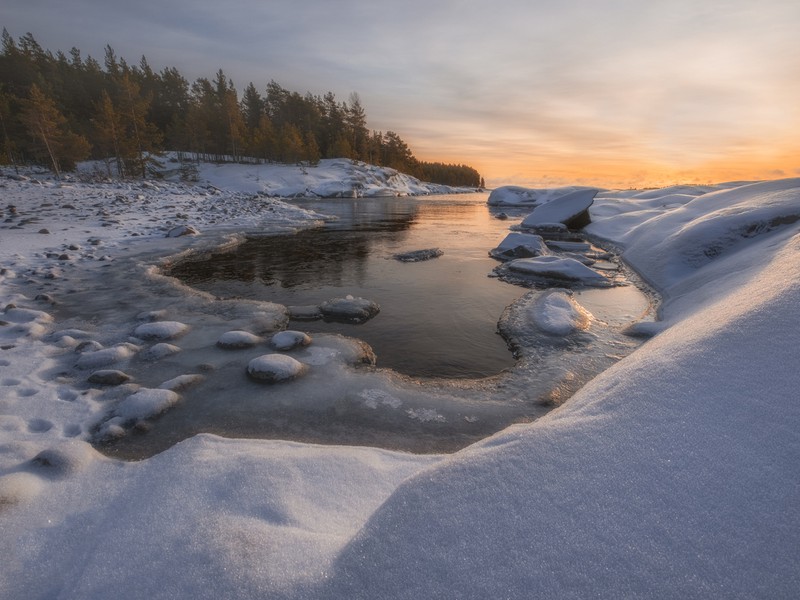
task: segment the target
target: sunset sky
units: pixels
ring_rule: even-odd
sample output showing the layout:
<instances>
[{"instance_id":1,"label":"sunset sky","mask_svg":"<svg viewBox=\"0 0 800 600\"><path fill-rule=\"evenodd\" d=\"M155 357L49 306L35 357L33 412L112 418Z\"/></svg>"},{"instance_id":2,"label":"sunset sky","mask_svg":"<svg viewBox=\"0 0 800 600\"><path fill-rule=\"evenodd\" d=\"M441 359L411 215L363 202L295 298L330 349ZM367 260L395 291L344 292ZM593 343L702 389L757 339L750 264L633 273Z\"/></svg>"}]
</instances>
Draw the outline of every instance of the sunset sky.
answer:
<instances>
[{"instance_id":1,"label":"sunset sky","mask_svg":"<svg viewBox=\"0 0 800 600\"><path fill-rule=\"evenodd\" d=\"M373 130L395 130L421 159L470 164L484 174L488 184L551 185L576 182L609 187L637 187L678 182L742 180L800 176L800 4L799 0L530 0L526 1L414 0L391 2L356 0L136 0L2 0L0 22L16 38L30 31L44 48L67 51L74 46L102 61L105 43L133 64L144 54L155 70L174 65L191 81L223 69L240 90L251 80L262 92L270 79L293 91L321 94L332 90L341 101L358 91Z\"/></svg>"}]
</instances>

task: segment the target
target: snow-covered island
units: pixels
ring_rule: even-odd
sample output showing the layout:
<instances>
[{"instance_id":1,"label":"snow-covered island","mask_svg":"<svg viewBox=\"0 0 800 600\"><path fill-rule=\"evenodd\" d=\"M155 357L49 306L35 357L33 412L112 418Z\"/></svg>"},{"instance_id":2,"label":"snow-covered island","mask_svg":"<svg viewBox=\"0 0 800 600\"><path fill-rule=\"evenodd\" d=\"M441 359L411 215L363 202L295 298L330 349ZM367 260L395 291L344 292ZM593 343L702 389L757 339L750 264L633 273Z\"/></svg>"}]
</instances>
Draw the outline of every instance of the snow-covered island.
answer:
<instances>
[{"instance_id":1,"label":"snow-covered island","mask_svg":"<svg viewBox=\"0 0 800 600\"><path fill-rule=\"evenodd\" d=\"M125 462L104 457L88 443L90 429L102 421L109 434L122 433L127 416L168 410L203 373L181 375L154 389L135 387L118 367L142 351L154 365L191 352L199 331L181 319L179 306L201 312L211 300L199 294L178 301L169 281L153 273L166 308L139 311L138 297L113 277L121 258L147 252L177 254L210 237L220 241L239 230L273 233L319 225L325 217L268 196L301 194L334 195L359 188L364 196L423 192L401 176L369 178L372 167L325 162L316 168L204 166L195 185L169 181L80 183L39 175L0 178L0 550L0 597L5 598L551 598L789 598L800 596L800 344L800 179L631 191L598 191L589 208L588 235L619 249L627 263L663 295L658 322L631 324L631 331L653 338L591 381L562 405L532 423L519 423L451 455L414 455L371 448L196 435L145 461ZM325 386L345 385L348 364L369 359L342 339L302 339L293 332L300 364L285 383L259 383L267 394L290 394L293 385L313 385L316 372ZM220 354L258 343L262 355L278 354L285 340L253 335L239 325L256 321L276 331L285 325L282 311L255 304L226 307L226 320L209 324ZM64 293L113 296L134 321L110 332L70 328L51 289ZM546 331L560 336L587 327L592 317L561 292L534 304L534 317ZM402 398L377 374L359 398L376 411L408 407L408 418L439 419L424 408L425 388ZM533 190L501 189L490 203L532 210L582 188ZM67 356L83 375L124 389L116 399L70 385L75 373L62 367ZM520 247L535 255L530 238L516 236L500 247L501 253ZM342 169L351 169L362 187L343 183ZM165 237L181 225L194 229L179 237ZM266 358L253 368L264 373L273 367Z\"/></svg>"}]
</instances>

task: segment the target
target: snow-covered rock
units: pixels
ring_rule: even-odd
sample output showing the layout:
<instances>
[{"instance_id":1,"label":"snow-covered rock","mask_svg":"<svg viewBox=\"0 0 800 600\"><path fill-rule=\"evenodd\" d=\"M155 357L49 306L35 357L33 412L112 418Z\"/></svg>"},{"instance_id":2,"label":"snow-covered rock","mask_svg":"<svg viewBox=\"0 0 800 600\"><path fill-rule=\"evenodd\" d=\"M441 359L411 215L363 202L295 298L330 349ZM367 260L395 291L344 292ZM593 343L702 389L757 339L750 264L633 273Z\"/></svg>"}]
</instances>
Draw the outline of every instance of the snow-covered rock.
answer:
<instances>
[{"instance_id":1,"label":"snow-covered rock","mask_svg":"<svg viewBox=\"0 0 800 600\"><path fill-rule=\"evenodd\" d=\"M76 367L80 369L95 369L117 363L127 359L133 356L135 352L131 345L119 345L112 347L81 354L76 363Z\"/></svg>"},{"instance_id":2,"label":"snow-covered rock","mask_svg":"<svg viewBox=\"0 0 800 600\"><path fill-rule=\"evenodd\" d=\"M575 332L587 329L592 321L592 315L576 301L572 295L564 291L558 290L553 290L544 293L530 308L530 316L532 320L541 331L552 335L565 336Z\"/></svg>"},{"instance_id":3,"label":"snow-covered rock","mask_svg":"<svg viewBox=\"0 0 800 600\"><path fill-rule=\"evenodd\" d=\"M118 370L99 370L94 372L88 377L88 381L91 383L103 385L119 385L130 380L130 376L123 372Z\"/></svg>"},{"instance_id":4,"label":"snow-covered rock","mask_svg":"<svg viewBox=\"0 0 800 600\"><path fill-rule=\"evenodd\" d=\"M571 229L578 229L582 228L590 223L589 209L599 191L595 189L585 189L576 191L551 200L545 204L536 207L521 223L521 227L525 229L532 229L554 223L561 223Z\"/></svg>"},{"instance_id":5,"label":"snow-covered rock","mask_svg":"<svg viewBox=\"0 0 800 600\"><path fill-rule=\"evenodd\" d=\"M236 349L251 348L257 345L263 341L261 337L246 331L240 330L235 330L223 333L216 342L217 346L224 349Z\"/></svg>"},{"instance_id":6,"label":"snow-covered rock","mask_svg":"<svg viewBox=\"0 0 800 600\"><path fill-rule=\"evenodd\" d=\"M610 284L608 278L578 261L571 258L550 255L531 258L519 259L507 263L508 269L518 274L529 275L555 280L579 283L592 286L606 286Z\"/></svg>"},{"instance_id":7,"label":"snow-covered rock","mask_svg":"<svg viewBox=\"0 0 800 600\"><path fill-rule=\"evenodd\" d=\"M527 233L512 232L505 237L497 247L489 251L491 257L501 260L511 260L519 258L527 258L551 254L542 237L538 235Z\"/></svg>"},{"instance_id":8,"label":"snow-covered rock","mask_svg":"<svg viewBox=\"0 0 800 600\"><path fill-rule=\"evenodd\" d=\"M250 377L259 381L270 383L276 383L291 380L301 376L307 372L308 366L287 355L279 354L267 354L253 359L248 363L247 372Z\"/></svg>"},{"instance_id":9,"label":"snow-covered rock","mask_svg":"<svg viewBox=\"0 0 800 600\"><path fill-rule=\"evenodd\" d=\"M174 405L180 400L180 396L176 393L170 390L162 389L153 389L145 388L138 391L128 397L117 405L113 411L114 415L126 421L145 419L151 418L162 413Z\"/></svg>"},{"instance_id":10,"label":"snow-covered rock","mask_svg":"<svg viewBox=\"0 0 800 600\"><path fill-rule=\"evenodd\" d=\"M168 340L176 338L184 334L189 330L189 326L183 323L172 321L155 321L157 322L145 323L140 325L135 328L133 335L138 338L145 340Z\"/></svg>"},{"instance_id":11,"label":"snow-covered rock","mask_svg":"<svg viewBox=\"0 0 800 600\"><path fill-rule=\"evenodd\" d=\"M557 188L528 188L517 186L502 186L493 190L490 194L487 200L488 205L493 206L507 206L511 207L518 206L535 206L549 202L556 198L579 191L593 189L579 186L569 186Z\"/></svg>"},{"instance_id":12,"label":"snow-covered rock","mask_svg":"<svg viewBox=\"0 0 800 600\"><path fill-rule=\"evenodd\" d=\"M275 334L271 337L269 343L272 348L283 351L289 351L300 347L304 347L311 344L312 338L304 332L291 330L286 330Z\"/></svg>"}]
</instances>

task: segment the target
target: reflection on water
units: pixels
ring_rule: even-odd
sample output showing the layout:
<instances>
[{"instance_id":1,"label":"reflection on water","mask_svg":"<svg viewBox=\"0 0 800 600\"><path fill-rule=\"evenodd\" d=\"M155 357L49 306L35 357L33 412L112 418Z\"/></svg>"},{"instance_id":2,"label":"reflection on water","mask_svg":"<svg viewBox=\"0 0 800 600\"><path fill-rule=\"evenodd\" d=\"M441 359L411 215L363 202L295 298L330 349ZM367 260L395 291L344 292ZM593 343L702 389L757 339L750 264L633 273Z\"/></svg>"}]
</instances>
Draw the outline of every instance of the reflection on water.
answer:
<instances>
[{"instance_id":1,"label":"reflection on water","mask_svg":"<svg viewBox=\"0 0 800 600\"><path fill-rule=\"evenodd\" d=\"M487 276L497 264L486 253L503 239L519 214L503 222L494 218L482 195L400 199L297 201L302 206L339 217L323 230L251 240L232 252L220 252L209 260L180 263L171 273L221 298L265 299L287 305L308 305L349 294L378 301L383 311L362 326L306 321L289 326L317 333L313 345L290 353L312 365L307 375L293 382L271 386L251 381L245 374L248 361L268 351L266 344L238 351L217 349L215 342L226 330L251 328L261 334L278 326L264 323L264 307L248 302L222 302L189 292L169 277L142 276L142 270L175 249L175 240L150 241L142 254L118 255L114 263L75 273L64 284L57 307L59 320L74 319L73 325L102 333L97 340L110 346L128 338L145 311L157 311L162 320L178 320L190 326L187 334L173 341L181 350L162 359L147 358L153 342L141 343L141 351L122 367L135 383L93 392L109 411L138 387L156 388L177 376L200 373L205 379L180 392L181 402L159 417L139 422L122 438L104 441L100 448L112 456L136 459L150 456L202 431L227 436L375 446L413 452L451 452L515 423L531 421L570 397L584 383L635 349L641 341L620 334L626 324L643 318L651 304L635 286L575 291L576 299L595 316L588 330L565 336L545 335L530 323L528 309L538 294ZM378 354L378 365L425 378L401 377L386 369L359 368L322 359L347 339L321 334L330 331L366 340ZM427 262L403 263L391 258L397 253L439 246L445 255ZM76 359L70 352L59 371L88 393L87 373L71 370ZM520 353L516 363L496 328L505 310L504 330Z\"/></svg>"},{"instance_id":2,"label":"reflection on water","mask_svg":"<svg viewBox=\"0 0 800 600\"><path fill-rule=\"evenodd\" d=\"M487 276L497 263L486 255L506 235L509 222L494 218L485 204L485 195L401 199L296 201L304 207L338 217L324 229L274 237L252 238L232 252L219 253L204 261L180 263L170 273L187 283L222 298L242 298L268 300L289 306L314 304L349 294L373 300L382 307L379 316L359 326L319 322L293 323L289 326L313 332L334 332L357 337L371 344L378 357L378 364L409 375L425 377L472 378L494 375L513 364L513 357L495 328L504 308L521 295L522 290ZM392 259L394 254L438 246L444 255L426 262L404 263Z\"/></svg>"}]
</instances>

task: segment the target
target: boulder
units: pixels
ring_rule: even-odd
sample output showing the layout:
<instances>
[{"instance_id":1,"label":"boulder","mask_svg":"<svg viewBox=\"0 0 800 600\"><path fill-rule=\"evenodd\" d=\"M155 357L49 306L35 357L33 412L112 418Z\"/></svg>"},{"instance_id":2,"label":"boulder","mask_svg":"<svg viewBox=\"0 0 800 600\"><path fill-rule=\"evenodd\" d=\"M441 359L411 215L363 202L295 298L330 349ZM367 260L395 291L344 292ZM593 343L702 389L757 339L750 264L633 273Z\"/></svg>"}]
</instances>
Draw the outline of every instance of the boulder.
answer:
<instances>
[{"instance_id":1,"label":"boulder","mask_svg":"<svg viewBox=\"0 0 800 600\"><path fill-rule=\"evenodd\" d=\"M556 223L561 223L571 229L579 229L591 223L588 210L591 205L598 190L594 189L580 190L559 197L537 207L522 221L521 226L525 229L530 229Z\"/></svg>"},{"instance_id":2,"label":"boulder","mask_svg":"<svg viewBox=\"0 0 800 600\"><path fill-rule=\"evenodd\" d=\"M253 359L249 363L247 369L247 374L252 378L256 380L268 383L275 383L292 380L306 373L308 369L307 365L300 362L291 357L281 354L266 354Z\"/></svg>"}]
</instances>

